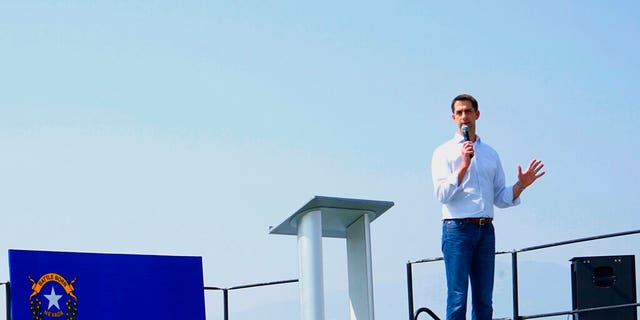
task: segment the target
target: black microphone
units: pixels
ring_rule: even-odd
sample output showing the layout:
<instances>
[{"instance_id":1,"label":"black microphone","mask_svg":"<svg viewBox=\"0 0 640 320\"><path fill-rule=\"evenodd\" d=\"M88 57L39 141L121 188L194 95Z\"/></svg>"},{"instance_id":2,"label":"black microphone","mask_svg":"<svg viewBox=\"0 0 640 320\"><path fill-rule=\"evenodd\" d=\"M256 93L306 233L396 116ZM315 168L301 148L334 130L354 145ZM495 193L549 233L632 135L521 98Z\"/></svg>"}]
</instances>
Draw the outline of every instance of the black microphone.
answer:
<instances>
[{"instance_id":1,"label":"black microphone","mask_svg":"<svg viewBox=\"0 0 640 320\"><path fill-rule=\"evenodd\" d=\"M463 125L461 128L462 134L463 132L464 141L470 141L469 132L469 127L467 125ZM471 153L470 158L473 158L473 154L472 155Z\"/></svg>"}]
</instances>

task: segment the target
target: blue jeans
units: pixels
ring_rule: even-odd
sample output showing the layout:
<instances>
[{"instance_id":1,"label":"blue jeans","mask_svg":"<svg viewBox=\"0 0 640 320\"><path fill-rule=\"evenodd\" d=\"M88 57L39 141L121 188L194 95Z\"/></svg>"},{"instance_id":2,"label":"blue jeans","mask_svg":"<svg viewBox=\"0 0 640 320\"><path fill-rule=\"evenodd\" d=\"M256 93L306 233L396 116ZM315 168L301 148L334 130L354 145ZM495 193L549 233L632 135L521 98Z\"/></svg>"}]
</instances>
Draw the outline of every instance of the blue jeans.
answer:
<instances>
[{"instance_id":1,"label":"blue jeans","mask_svg":"<svg viewBox=\"0 0 640 320\"><path fill-rule=\"evenodd\" d=\"M454 220L447 220L443 222L442 237L442 250L445 264L447 283L447 320L466 320L466 311L468 284L470 279L471 284L472 304L472 320L492 320L492 296L494 280L495 254L495 234L492 222L482 226L476 224Z\"/></svg>"}]
</instances>

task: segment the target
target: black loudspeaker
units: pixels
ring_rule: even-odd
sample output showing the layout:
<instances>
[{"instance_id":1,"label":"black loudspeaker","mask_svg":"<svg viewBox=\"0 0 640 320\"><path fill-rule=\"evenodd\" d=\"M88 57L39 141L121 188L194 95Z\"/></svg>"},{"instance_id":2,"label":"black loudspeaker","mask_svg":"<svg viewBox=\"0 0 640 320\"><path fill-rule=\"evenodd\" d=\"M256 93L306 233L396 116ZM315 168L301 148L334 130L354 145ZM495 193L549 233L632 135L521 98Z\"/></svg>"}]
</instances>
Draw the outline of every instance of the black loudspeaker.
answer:
<instances>
[{"instance_id":1,"label":"black loudspeaker","mask_svg":"<svg viewBox=\"0 0 640 320\"><path fill-rule=\"evenodd\" d=\"M635 257L631 255L617 256L577 257L570 260L572 264L571 273L572 287L572 302L573 310L636 303ZM574 320L637 320L637 311L635 306L613 309L584 312L572 315Z\"/></svg>"}]
</instances>

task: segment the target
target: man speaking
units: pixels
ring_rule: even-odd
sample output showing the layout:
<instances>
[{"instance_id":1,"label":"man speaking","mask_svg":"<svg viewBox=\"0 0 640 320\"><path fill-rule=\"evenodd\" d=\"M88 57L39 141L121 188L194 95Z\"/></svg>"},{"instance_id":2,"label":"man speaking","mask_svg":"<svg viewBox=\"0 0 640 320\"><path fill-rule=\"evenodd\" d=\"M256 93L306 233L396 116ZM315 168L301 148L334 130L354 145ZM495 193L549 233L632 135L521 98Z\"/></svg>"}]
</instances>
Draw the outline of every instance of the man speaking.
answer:
<instances>
[{"instance_id":1,"label":"man speaking","mask_svg":"<svg viewBox=\"0 0 640 320\"><path fill-rule=\"evenodd\" d=\"M520 204L519 195L544 174L542 161L533 159L525 171L518 165L518 181L510 187L505 186L505 175L497 152L483 141L476 133L476 123L480 116L477 100L472 95L462 94L454 98L451 104L452 115L457 131L453 138L434 150L432 161L432 176L436 197L442 204L442 250L445 264L447 283L447 320L466 320L467 289L470 280L472 300L472 320L492 320L492 296L494 280L495 252L495 236L492 222L494 214L493 206L504 208Z\"/></svg>"}]
</instances>

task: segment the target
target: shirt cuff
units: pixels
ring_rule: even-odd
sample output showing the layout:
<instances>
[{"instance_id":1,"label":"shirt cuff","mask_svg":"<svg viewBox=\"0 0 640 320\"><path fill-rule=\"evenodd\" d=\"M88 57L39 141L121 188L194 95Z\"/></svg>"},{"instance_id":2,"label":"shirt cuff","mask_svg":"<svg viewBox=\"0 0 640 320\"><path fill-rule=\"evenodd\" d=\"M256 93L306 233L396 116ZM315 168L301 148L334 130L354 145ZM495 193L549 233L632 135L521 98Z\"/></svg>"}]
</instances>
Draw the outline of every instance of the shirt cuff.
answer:
<instances>
[{"instance_id":1,"label":"shirt cuff","mask_svg":"<svg viewBox=\"0 0 640 320\"><path fill-rule=\"evenodd\" d=\"M508 199L504 199L508 202L511 203L511 206L515 206L520 204L521 203L520 196L514 200L513 198L514 196L513 192L513 188L506 188L507 190L506 194L507 198Z\"/></svg>"}]
</instances>

